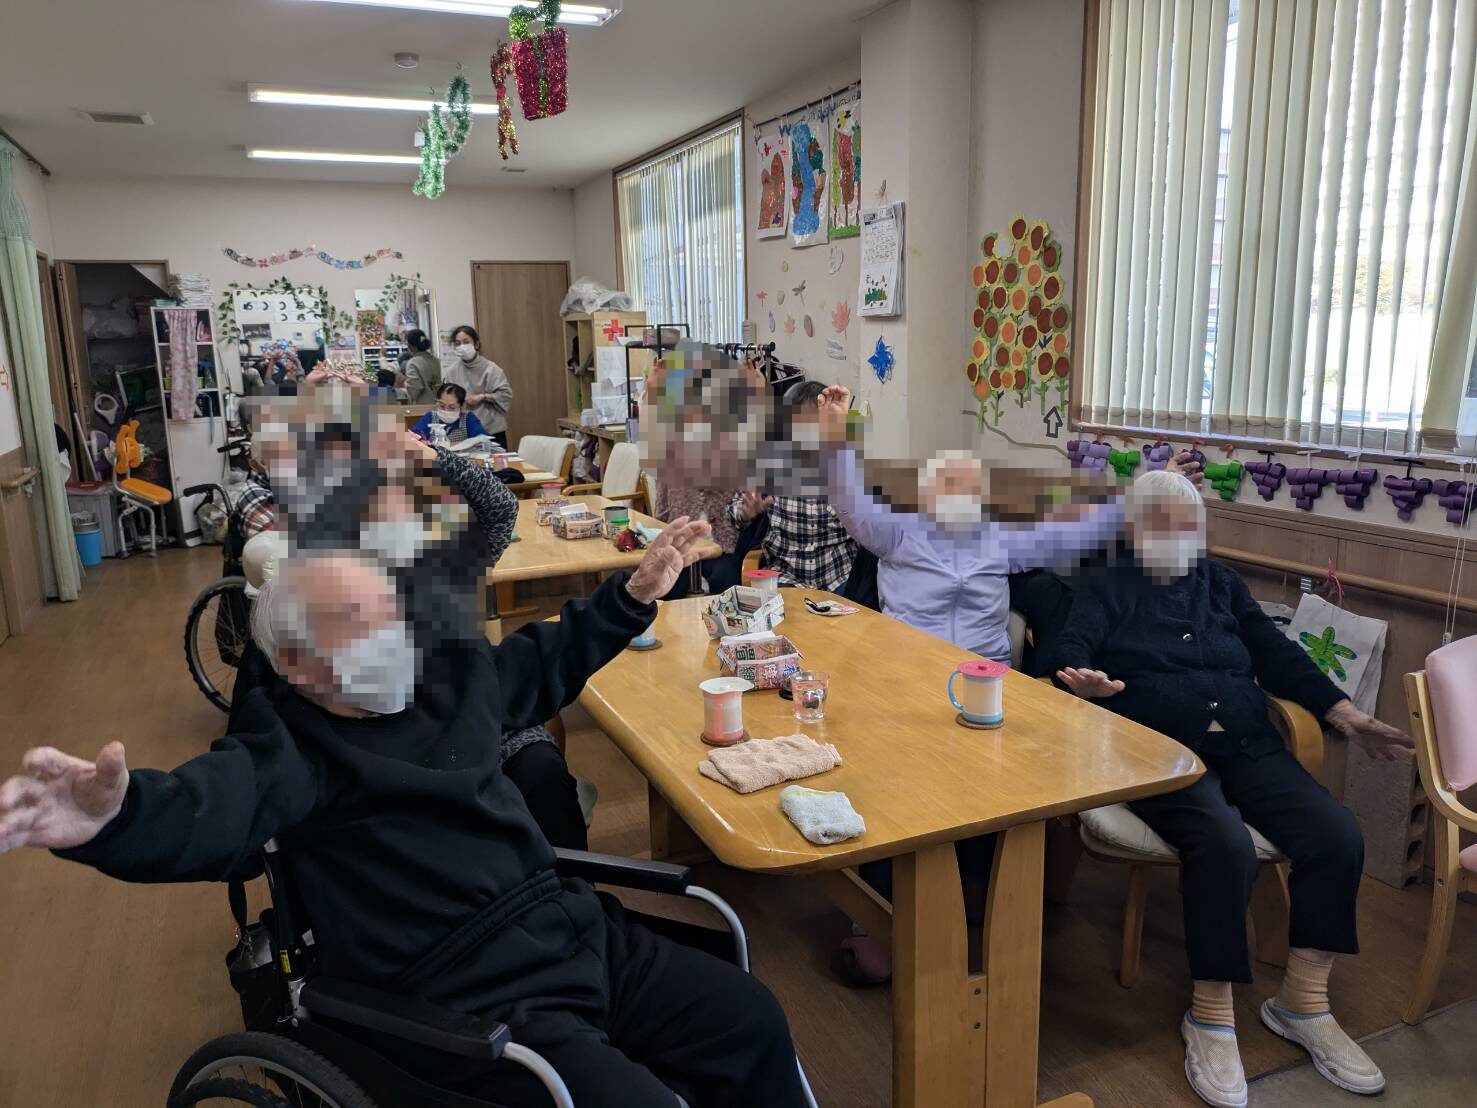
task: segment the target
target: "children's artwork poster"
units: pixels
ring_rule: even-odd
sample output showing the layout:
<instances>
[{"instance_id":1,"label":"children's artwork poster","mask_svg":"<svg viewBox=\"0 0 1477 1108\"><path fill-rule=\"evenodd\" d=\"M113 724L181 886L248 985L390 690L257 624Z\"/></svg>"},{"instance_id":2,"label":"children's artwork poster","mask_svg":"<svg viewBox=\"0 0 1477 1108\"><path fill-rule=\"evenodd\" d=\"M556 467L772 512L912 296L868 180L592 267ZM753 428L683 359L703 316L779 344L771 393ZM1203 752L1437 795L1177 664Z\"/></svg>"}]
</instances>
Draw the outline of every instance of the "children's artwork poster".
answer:
<instances>
[{"instance_id":1,"label":"children's artwork poster","mask_svg":"<svg viewBox=\"0 0 1477 1108\"><path fill-rule=\"evenodd\" d=\"M1072 368L1070 354L1072 313L1060 269L1064 252L1047 223L1016 216L1004 233L989 232L982 240L982 257L971 273L977 300L972 319L975 335L964 371L978 401L978 423L999 427L1004 399L1009 396L1022 409L1034 392L1044 422L1052 411L1066 410Z\"/></svg>"},{"instance_id":2,"label":"children's artwork poster","mask_svg":"<svg viewBox=\"0 0 1477 1108\"><path fill-rule=\"evenodd\" d=\"M857 99L838 107L833 117L831 132L831 188L829 237L833 240L860 236L862 162L861 141L861 100Z\"/></svg>"},{"instance_id":3,"label":"children's artwork poster","mask_svg":"<svg viewBox=\"0 0 1477 1108\"><path fill-rule=\"evenodd\" d=\"M861 240L859 314L863 317L886 317L899 315L902 309L902 279L903 206L900 201L861 211Z\"/></svg>"},{"instance_id":4,"label":"children's artwork poster","mask_svg":"<svg viewBox=\"0 0 1477 1108\"><path fill-rule=\"evenodd\" d=\"M756 128L753 138L756 161L755 179L759 186L757 211L756 238L763 239L782 237L787 233L789 217L788 188L790 173L790 148L788 142L789 127L776 121Z\"/></svg>"},{"instance_id":5,"label":"children's artwork poster","mask_svg":"<svg viewBox=\"0 0 1477 1108\"><path fill-rule=\"evenodd\" d=\"M799 248L827 243L829 234L828 122L822 114L813 113L792 124L788 138L790 153L790 232L793 246Z\"/></svg>"}]
</instances>

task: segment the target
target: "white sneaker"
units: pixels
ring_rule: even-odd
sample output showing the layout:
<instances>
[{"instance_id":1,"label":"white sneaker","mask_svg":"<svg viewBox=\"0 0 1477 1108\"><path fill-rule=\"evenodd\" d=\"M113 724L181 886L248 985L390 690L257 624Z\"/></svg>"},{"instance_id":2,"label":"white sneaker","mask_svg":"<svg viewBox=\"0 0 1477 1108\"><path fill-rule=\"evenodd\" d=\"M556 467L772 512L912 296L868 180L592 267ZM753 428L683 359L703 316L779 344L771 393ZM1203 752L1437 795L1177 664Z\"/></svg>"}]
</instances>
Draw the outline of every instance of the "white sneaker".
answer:
<instances>
[{"instance_id":1,"label":"white sneaker","mask_svg":"<svg viewBox=\"0 0 1477 1108\"><path fill-rule=\"evenodd\" d=\"M1385 1089L1385 1079L1379 1068L1360 1046L1347 1035L1330 1013L1307 1015L1287 1012L1279 1008L1269 998L1260 1008L1261 1021L1276 1034L1302 1047L1308 1052L1317 1071L1335 1086L1360 1095L1377 1095Z\"/></svg>"},{"instance_id":2,"label":"white sneaker","mask_svg":"<svg viewBox=\"0 0 1477 1108\"><path fill-rule=\"evenodd\" d=\"M1218 1108L1243 1108L1247 1103L1247 1086L1234 1028L1197 1023L1187 1011L1182 1020L1181 1033L1186 1045L1185 1073L1190 1085L1203 1101Z\"/></svg>"}]
</instances>

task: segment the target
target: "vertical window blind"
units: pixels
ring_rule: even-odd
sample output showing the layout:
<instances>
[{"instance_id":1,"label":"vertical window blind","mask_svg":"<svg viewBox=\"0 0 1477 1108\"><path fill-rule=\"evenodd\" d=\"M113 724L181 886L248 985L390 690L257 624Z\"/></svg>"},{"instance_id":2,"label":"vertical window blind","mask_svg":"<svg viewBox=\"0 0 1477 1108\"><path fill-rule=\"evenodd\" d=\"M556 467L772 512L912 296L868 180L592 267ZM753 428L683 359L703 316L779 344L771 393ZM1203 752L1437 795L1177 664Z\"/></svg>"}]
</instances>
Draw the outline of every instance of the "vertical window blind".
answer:
<instances>
[{"instance_id":1,"label":"vertical window blind","mask_svg":"<svg viewBox=\"0 0 1477 1108\"><path fill-rule=\"evenodd\" d=\"M1477 423L1477 401L1471 400L1477 311L1477 4L1462 0L1100 0L1086 223L1081 230L1080 417L1086 424L1392 451L1455 447L1455 433Z\"/></svg>"},{"instance_id":2,"label":"vertical window blind","mask_svg":"<svg viewBox=\"0 0 1477 1108\"><path fill-rule=\"evenodd\" d=\"M737 121L616 176L624 284L651 323L688 323L693 338L712 343L740 341L745 302L741 122Z\"/></svg>"}]
</instances>

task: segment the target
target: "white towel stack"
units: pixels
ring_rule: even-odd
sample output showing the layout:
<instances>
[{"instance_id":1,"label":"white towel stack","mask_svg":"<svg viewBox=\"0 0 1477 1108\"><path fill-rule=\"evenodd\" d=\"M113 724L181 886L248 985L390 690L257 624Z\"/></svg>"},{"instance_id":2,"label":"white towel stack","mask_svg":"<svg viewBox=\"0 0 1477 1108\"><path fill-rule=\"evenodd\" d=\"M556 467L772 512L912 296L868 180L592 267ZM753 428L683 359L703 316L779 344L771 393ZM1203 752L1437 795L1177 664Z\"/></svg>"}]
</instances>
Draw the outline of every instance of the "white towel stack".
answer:
<instances>
[{"instance_id":1,"label":"white towel stack","mask_svg":"<svg viewBox=\"0 0 1477 1108\"><path fill-rule=\"evenodd\" d=\"M212 307L212 290L210 278L206 274L196 273L176 273L171 276L172 289L175 297L182 307L201 308Z\"/></svg>"}]
</instances>

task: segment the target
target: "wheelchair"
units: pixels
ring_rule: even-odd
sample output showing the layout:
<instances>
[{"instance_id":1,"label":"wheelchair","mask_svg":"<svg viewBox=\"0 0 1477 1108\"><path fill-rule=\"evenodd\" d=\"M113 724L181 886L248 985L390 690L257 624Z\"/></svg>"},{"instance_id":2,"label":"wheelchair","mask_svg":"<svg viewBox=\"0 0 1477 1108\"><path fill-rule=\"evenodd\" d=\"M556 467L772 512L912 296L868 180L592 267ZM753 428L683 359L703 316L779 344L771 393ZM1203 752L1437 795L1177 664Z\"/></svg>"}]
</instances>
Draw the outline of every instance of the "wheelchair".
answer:
<instances>
[{"instance_id":1,"label":"wheelchair","mask_svg":"<svg viewBox=\"0 0 1477 1108\"><path fill-rule=\"evenodd\" d=\"M245 1031L218 1036L195 1051L179 1070L168 1093L167 1108L228 1104L267 1108L500 1108L497 1102L437 1088L400 1068L354 1036L357 1031L467 1058L514 1063L531 1072L546 1089L555 1108L574 1108L570 1094L556 1071L535 1052L513 1041L508 1028L495 1020L447 1010L416 999L314 973L313 935L292 897L277 844L269 840L261 858L272 902L254 923L248 923L244 883L232 880L228 893L239 939L225 960L241 1002ZM701 949L749 971L747 935L734 909L714 892L692 884L690 867L556 848L556 874L606 886L682 896L707 903L724 920L725 931L628 911L627 916L670 940ZM810 1107L817 1108L802 1067L799 1074Z\"/></svg>"}]
</instances>

